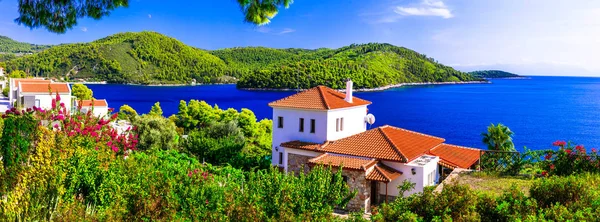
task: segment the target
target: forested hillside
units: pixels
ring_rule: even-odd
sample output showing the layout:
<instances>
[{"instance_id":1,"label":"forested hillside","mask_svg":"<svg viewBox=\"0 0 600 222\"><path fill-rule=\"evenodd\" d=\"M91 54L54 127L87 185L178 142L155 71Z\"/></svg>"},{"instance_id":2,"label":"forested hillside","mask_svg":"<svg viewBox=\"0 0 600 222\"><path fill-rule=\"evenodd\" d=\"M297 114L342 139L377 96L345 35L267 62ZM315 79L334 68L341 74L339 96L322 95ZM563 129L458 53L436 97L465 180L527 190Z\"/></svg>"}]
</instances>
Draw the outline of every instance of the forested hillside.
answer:
<instances>
[{"instance_id":1,"label":"forested hillside","mask_svg":"<svg viewBox=\"0 0 600 222\"><path fill-rule=\"evenodd\" d=\"M8 37L4 36L0 36L0 53L32 53L40 51L52 47L48 45L38 45L20 42L18 42Z\"/></svg>"},{"instance_id":2,"label":"forested hillside","mask_svg":"<svg viewBox=\"0 0 600 222\"><path fill-rule=\"evenodd\" d=\"M318 85L325 85L335 88L343 88L345 79L352 78L358 88L371 88L407 82L450 82L480 80L481 79L438 63L433 59L406 48L385 44L374 43L348 46L337 49L277 49L260 47L233 48L209 51L188 46L175 39L153 32L142 32L138 33L120 33L89 43L59 45L35 54L17 58L6 61L6 71L23 70L34 76L106 81L116 83L131 83L152 84L165 83L186 84L195 80L199 83L210 83L237 82L239 88L307 88Z\"/></svg>"},{"instance_id":3,"label":"forested hillside","mask_svg":"<svg viewBox=\"0 0 600 222\"><path fill-rule=\"evenodd\" d=\"M71 79L103 80L118 83L140 83L144 84L163 83L189 83L193 78L200 82L218 82L220 78L229 74L224 62L206 51L188 46L175 39L153 32L142 32L138 33L122 33L110 36L90 43L80 44L72 44L56 46L36 54L23 57L6 62L7 70L21 69L35 76L65 77Z\"/></svg>"},{"instance_id":4,"label":"forested hillside","mask_svg":"<svg viewBox=\"0 0 600 222\"><path fill-rule=\"evenodd\" d=\"M518 75L513 73L497 70L484 70L480 71L476 71L470 72L468 73L476 77L483 78L504 78L521 77Z\"/></svg>"},{"instance_id":5,"label":"forested hillside","mask_svg":"<svg viewBox=\"0 0 600 222\"><path fill-rule=\"evenodd\" d=\"M238 67L244 70L238 83L238 88L271 88L275 89L292 88L307 88L319 85L325 85L335 88L344 88L345 79L350 78L355 82L357 88L372 88L401 83L416 82L451 82L481 80L480 79L441 64L430 58L409 49L388 44L370 43L368 44L352 45L336 49L325 49L311 50L250 48L217 50L212 52L233 67Z\"/></svg>"}]
</instances>

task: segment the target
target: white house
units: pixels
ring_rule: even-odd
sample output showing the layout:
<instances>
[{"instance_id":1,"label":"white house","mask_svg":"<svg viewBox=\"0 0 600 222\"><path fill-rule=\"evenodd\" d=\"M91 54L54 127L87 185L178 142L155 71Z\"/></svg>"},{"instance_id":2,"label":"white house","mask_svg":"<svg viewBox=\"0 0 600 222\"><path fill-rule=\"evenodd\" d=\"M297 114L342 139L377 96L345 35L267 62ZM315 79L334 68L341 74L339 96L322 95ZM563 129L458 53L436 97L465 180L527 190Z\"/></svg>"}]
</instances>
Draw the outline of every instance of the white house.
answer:
<instances>
[{"instance_id":1,"label":"white house","mask_svg":"<svg viewBox=\"0 0 600 222\"><path fill-rule=\"evenodd\" d=\"M57 92L60 95L61 99L60 103L64 103L67 110L71 111L71 90L68 83L44 83L26 82L20 81L18 86L17 95L16 99L17 107L27 108L31 108L34 106L46 109L52 108L52 100L55 99ZM55 104L58 106L59 104Z\"/></svg>"},{"instance_id":2,"label":"white house","mask_svg":"<svg viewBox=\"0 0 600 222\"><path fill-rule=\"evenodd\" d=\"M415 184L415 189L404 194L407 195L422 191L424 187L434 185L438 182L440 170L444 168L471 168L479 161L480 151L476 149L445 144L443 138L428 135L387 125L367 130L367 106L372 103L352 96L352 82L348 80L345 94L323 86L315 87L276 101L269 103L273 110L273 133L272 164L281 168L287 172L299 172L302 168L306 171L315 165L328 165L337 170L342 169L342 173L351 189L359 190L357 196L351 200L347 207L354 211L362 209L369 211L372 204L377 204L400 195L398 186L407 180Z\"/></svg>"},{"instance_id":3,"label":"white house","mask_svg":"<svg viewBox=\"0 0 600 222\"><path fill-rule=\"evenodd\" d=\"M19 97L19 87L20 83L39 83L50 84L51 82L50 80L46 80L38 78L27 79L19 78L11 78L9 82L9 98L10 106L12 106L16 102ZM46 88L46 92L48 92L47 90Z\"/></svg>"},{"instance_id":4,"label":"white house","mask_svg":"<svg viewBox=\"0 0 600 222\"><path fill-rule=\"evenodd\" d=\"M3 77L4 75L4 68L2 67L0 67L0 76Z\"/></svg>"},{"instance_id":5,"label":"white house","mask_svg":"<svg viewBox=\"0 0 600 222\"><path fill-rule=\"evenodd\" d=\"M86 113L91 110L93 114L94 115L100 118L108 115L108 105L107 100L103 99L101 100L85 100L77 101L78 105L81 105L81 112Z\"/></svg>"}]
</instances>

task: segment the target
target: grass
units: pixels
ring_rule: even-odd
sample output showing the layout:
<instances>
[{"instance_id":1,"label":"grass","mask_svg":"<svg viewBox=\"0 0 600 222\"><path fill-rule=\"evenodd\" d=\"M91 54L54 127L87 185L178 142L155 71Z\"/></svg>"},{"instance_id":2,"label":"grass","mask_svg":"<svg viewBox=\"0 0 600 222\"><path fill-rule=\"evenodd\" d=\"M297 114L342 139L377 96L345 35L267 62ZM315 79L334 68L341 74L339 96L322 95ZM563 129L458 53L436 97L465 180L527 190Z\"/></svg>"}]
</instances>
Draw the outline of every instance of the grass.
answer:
<instances>
[{"instance_id":1,"label":"grass","mask_svg":"<svg viewBox=\"0 0 600 222\"><path fill-rule=\"evenodd\" d=\"M494 196L498 196L504 192L502 191L508 190L513 184L517 186L525 195L529 196L529 190L535 180L531 178L520 176L501 176L487 173L483 172L466 172L461 174L453 181L458 184L470 186L474 190Z\"/></svg>"}]
</instances>

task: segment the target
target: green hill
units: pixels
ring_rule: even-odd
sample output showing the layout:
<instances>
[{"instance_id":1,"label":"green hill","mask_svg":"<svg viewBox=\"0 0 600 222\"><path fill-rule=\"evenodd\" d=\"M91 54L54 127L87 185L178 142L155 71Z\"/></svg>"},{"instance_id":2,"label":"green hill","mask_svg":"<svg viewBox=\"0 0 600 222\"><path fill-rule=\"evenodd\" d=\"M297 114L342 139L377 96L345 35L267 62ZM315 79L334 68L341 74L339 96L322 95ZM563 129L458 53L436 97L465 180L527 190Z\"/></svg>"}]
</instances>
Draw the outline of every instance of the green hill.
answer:
<instances>
[{"instance_id":1,"label":"green hill","mask_svg":"<svg viewBox=\"0 0 600 222\"><path fill-rule=\"evenodd\" d=\"M302 50L294 49L277 49L254 48L220 50L211 52L235 67L242 67L250 72L242 73L237 87L244 88L272 88L276 89L291 88L307 88L319 85L325 85L335 88L344 88L345 79L350 78L355 82L357 88L372 88L402 83L417 82L444 82L475 81L481 79L438 63L433 59L409 49L388 44L374 43L353 45L335 49ZM245 56L240 56L240 52L244 52Z\"/></svg>"},{"instance_id":2,"label":"green hill","mask_svg":"<svg viewBox=\"0 0 600 222\"><path fill-rule=\"evenodd\" d=\"M170 83L189 83L193 79L201 83L218 83L238 80L238 88L307 88L317 85L325 85L335 88L343 88L345 79L352 78L358 88L371 88L407 82L450 82L479 80L481 79L438 63L434 60L409 49L388 44L374 43L348 46L337 49L277 49L261 47L232 48L212 51L208 51L188 46L175 39L153 32L142 32L138 33L121 33L88 43L59 45L32 55L29 55L6 61L7 72L17 69L23 70L35 76L106 81L116 83L136 83L147 84Z\"/></svg>"},{"instance_id":3,"label":"green hill","mask_svg":"<svg viewBox=\"0 0 600 222\"><path fill-rule=\"evenodd\" d=\"M470 72L468 73L476 77L483 78L509 78L520 77L522 76L513 73L497 70L484 70L480 71L476 71Z\"/></svg>"},{"instance_id":4,"label":"green hill","mask_svg":"<svg viewBox=\"0 0 600 222\"><path fill-rule=\"evenodd\" d=\"M222 60L206 51L188 46L175 39L153 32L142 32L138 33L122 33L103 38L90 43L78 44L68 44L56 46L42 52L5 62L8 70L19 69L27 71L31 74L37 76L66 77L73 79L103 80L118 83L140 83L144 84L163 83L187 83L194 79L200 82L218 82L220 77L228 75L227 68Z\"/></svg>"},{"instance_id":5,"label":"green hill","mask_svg":"<svg viewBox=\"0 0 600 222\"><path fill-rule=\"evenodd\" d=\"M51 47L50 45L38 45L20 42L14 40L8 37L4 36L0 36L0 53L32 53L44 50Z\"/></svg>"}]
</instances>

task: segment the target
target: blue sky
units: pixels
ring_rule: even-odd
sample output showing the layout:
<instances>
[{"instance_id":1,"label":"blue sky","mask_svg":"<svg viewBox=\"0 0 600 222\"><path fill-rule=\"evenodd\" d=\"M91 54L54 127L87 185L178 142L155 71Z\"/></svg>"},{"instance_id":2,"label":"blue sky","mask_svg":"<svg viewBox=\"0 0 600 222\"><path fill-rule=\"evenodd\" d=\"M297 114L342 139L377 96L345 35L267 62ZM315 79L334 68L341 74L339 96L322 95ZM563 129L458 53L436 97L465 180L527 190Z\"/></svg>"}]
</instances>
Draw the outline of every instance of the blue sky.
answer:
<instances>
[{"instance_id":1,"label":"blue sky","mask_svg":"<svg viewBox=\"0 0 600 222\"><path fill-rule=\"evenodd\" d=\"M65 34L52 34L43 29L32 30L18 25L12 21L17 17L17 3L13 0L0 0L0 35L5 35L20 41L41 44L53 44L92 41L118 32L152 30L174 37L189 45L205 49L214 49L241 46L261 46L281 48L299 47L304 48L336 48L354 43L385 42L410 48L434 58L443 63L465 71L494 68L530 75L551 75L600 76L600 1L594 0L426 0L343 0L295 0L289 9L282 10L269 25L258 27L245 23L235 0L210 1L206 0L165 2L154 0L131 0L129 8L116 9L110 16L98 21L89 19L81 20L77 26Z\"/></svg>"}]
</instances>

